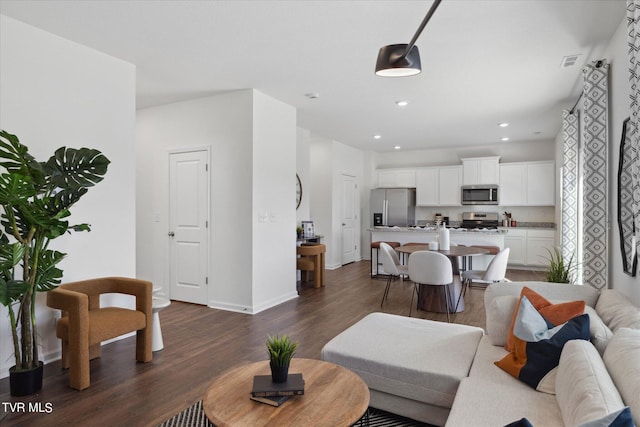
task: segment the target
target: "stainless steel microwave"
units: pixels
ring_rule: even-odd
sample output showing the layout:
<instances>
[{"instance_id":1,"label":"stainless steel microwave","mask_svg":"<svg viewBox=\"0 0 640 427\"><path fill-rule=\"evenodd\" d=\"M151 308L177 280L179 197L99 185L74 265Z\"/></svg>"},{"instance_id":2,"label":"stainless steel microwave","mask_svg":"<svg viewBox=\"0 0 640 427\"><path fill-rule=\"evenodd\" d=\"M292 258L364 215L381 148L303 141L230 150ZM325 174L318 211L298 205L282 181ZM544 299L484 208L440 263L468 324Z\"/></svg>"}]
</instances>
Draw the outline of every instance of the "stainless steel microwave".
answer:
<instances>
[{"instance_id":1,"label":"stainless steel microwave","mask_svg":"<svg viewBox=\"0 0 640 427\"><path fill-rule=\"evenodd\" d=\"M461 201L462 205L498 205L498 185L467 185L461 187Z\"/></svg>"}]
</instances>

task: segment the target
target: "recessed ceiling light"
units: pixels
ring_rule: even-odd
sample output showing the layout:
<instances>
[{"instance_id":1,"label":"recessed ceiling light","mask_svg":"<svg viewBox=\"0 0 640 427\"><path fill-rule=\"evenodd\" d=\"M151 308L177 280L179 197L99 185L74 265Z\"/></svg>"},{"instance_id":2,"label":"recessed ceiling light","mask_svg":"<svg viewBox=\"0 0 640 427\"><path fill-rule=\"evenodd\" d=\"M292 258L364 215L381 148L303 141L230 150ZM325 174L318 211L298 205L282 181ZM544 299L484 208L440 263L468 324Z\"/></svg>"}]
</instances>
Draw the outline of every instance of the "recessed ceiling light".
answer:
<instances>
[{"instance_id":1,"label":"recessed ceiling light","mask_svg":"<svg viewBox=\"0 0 640 427\"><path fill-rule=\"evenodd\" d=\"M502 137L500 140L504 142L506 142L510 140L510 138L508 137Z\"/></svg>"},{"instance_id":2,"label":"recessed ceiling light","mask_svg":"<svg viewBox=\"0 0 640 427\"><path fill-rule=\"evenodd\" d=\"M409 102L405 100L398 100L400 101L396 101L396 105L400 107L404 107L408 105Z\"/></svg>"},{"instance_id":3,"label":"recessed ceiling light","mask_svg":"<svg viewBox=\"0 0 640 427\"><path fill-rule=\"evenodd\" d=\"M310 99L316 99L320 97L320 94L318 93L306 93L305 96Z\"/></svg>"},{"instance_id":4,"label":"recessed ceiling light","mask_svg":"<svg viewBox=\"0 0 640 427\"><path fill-rule=\"evenodd\" d=\"M508 127L509 125L510 124L506 122L505 122L498 123L498 126L501 127Z\"/></svg>"},{"instance_id":5,"label":"recessed ceiling light","mask_svg":"<svg viewBox=\"0 0 640 427\"><path fill-rule=\"evenodd\" d=\"M381 135L375 134L377 135L373 135L373 138L377 140L380 139L381 139Z\"/></svg>"},{"instance_id":6,"label":"recessed ceiling light","mask_svg":"<svg viewBox=\"0 0 640 427\"><path fill-rule=\"evenodd\" d=\"M402 147L398 146L394 146L394 148L393 146L394 150L398 150Z\"/></svg>"}]
</instances>

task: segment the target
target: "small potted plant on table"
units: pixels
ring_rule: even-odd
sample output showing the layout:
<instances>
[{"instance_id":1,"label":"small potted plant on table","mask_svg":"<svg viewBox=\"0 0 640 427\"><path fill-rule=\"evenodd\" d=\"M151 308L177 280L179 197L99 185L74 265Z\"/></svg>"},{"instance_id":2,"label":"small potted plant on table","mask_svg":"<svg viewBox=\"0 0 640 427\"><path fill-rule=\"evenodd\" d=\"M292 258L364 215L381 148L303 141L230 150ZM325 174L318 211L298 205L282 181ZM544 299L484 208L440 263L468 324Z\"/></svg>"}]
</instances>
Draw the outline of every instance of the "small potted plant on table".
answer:
<instances>
[{"instance_id":1,"label":"small potted plant on table","mask_svg":"<svg viewBox=\"0 0 640 427\"><path fill-rule=\"evenodd\" d=\"M276 335L274 336L268 336L267 343L266 343L270 360L270 366L272 374L272 381L278 383L287 382L289 366L299 343L293 341L286 335Z\"/></svg>"}]
</instances>

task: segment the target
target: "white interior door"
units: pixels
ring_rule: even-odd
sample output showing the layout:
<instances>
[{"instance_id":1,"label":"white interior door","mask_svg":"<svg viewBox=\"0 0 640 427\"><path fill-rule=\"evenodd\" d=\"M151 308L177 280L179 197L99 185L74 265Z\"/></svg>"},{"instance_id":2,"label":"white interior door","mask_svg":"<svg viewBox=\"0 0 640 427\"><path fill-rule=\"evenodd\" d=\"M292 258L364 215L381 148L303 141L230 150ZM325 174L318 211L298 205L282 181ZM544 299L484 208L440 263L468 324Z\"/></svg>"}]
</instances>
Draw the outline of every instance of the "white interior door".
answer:
<instances>
[{"instance_id":1,"label":"white interior door","mask_svg":"<svg viewBox=\"0 0 640 427\"><path fill-rule=\"evenodd\" d=\"M209 235L208 231L209 201L209 192L208 149L170 154L169 176L170 180L169 208L170 270L170 299L199 304L207 304L208 262Z\"/></svg>"},{"instance_id":2,"label":"white interior door","mask_svg":"<svg viewBox=\"0 0 640 427\"><path fill-rule=\"evenodd\" d=\"M347 264L355 261L357 245L356 242L356 224L357 218L356 199L357 201L356 192L357 187L355 177L347 175L342 175L341 191L342 209L341 219L342 231L342 265Z\"/></svg>"}]
</instances>

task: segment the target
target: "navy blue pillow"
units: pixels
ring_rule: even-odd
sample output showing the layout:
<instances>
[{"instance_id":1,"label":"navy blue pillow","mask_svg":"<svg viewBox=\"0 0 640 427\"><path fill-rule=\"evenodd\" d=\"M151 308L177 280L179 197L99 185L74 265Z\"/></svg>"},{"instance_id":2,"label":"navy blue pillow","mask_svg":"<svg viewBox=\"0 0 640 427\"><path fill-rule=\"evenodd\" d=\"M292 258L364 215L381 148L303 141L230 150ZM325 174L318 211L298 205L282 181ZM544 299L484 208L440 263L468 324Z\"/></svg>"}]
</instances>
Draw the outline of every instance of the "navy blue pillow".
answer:
<instances>
[{"instance_id":1,"label":"navy blue pillow","mask_svg":"<svg viewBox=\"0 0 640 427\"><path fill-rule=\"evenodd\" d=\"M579 427L635 427L629 407L625 407L625 408L607 415L597 420L594 420L580 425Z\"/></svg>"},{"instance_id":2,"label":"navy blue pillow","mask_svg":"<svg viewBox=\"0 0 640 427\"><path fill-rule=\"evenodd\" d=\"M513 422L503 427L533 427L533 426L526 418L522 418L522 419Z\"/></svg>"}]
</instances>

